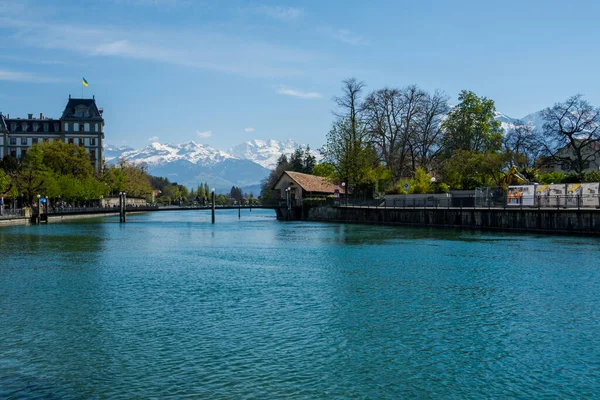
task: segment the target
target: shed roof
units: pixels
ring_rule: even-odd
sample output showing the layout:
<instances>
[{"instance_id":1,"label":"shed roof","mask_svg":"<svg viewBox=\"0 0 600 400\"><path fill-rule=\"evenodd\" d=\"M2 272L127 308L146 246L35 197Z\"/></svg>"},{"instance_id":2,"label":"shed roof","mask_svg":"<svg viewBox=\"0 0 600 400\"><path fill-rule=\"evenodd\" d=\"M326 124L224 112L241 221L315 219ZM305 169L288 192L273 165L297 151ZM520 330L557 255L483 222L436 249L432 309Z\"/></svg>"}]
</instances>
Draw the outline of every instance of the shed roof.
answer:
<instances>
[{"instance_id":1,"label":"shed roof","mask_svg":"<svg viewBox=\"0 0 600 400\"><path fill-rule=\"evenodd\" d=\"M279 179L275 185L275 188L281 180L284 175L288 175L301 189L308 192L323 193L329 193L333 194L335 190L334 183L331 179L298 172L290 171L285 171ZM339 187L339 193L343 193L343 187Z\"/></svg>"}]
</instances>

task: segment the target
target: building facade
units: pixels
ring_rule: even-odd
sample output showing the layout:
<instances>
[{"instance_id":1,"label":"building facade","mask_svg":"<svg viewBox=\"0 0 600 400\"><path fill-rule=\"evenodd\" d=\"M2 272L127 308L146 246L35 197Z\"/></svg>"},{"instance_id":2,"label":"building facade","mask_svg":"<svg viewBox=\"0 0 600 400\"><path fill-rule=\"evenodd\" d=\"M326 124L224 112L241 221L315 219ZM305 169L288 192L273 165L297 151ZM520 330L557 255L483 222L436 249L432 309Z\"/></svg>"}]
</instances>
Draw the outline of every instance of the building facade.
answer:
<instances>
[{"instance_id":1,"label":"building facade","mask_svg":"<svg viewBox=\"0 0 600 400\"><path fill-rule=\"evenodd\" d=\"M96 172L100 172L103 167L103 150L104 128L103 109L97 107L95 99L72 98L70 97L60 119L49 118L40 113L39 117L29 113L27 118L10 118L10 114L5 116L0 113L0 157L10 156L19 159L24 157L31 146L44 142L50 142L60 140L66 143L83 146L89 155Z\"/></svg>"}]
</instances>

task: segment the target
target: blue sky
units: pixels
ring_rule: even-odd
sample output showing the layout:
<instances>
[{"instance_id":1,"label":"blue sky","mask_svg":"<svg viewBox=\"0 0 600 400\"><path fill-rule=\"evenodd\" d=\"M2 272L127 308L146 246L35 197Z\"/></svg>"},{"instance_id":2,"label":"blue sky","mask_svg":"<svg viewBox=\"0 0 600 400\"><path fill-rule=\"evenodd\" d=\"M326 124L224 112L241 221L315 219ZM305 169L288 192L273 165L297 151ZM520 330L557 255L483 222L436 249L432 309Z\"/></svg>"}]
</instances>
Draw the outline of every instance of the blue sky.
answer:
<instances>
[{"instance_id":1,"label":"blue sky","mask_svg":"<svg viewBox=\"0 0 600 400\"><path fill-rule=\"evenodd\" d=\"M454 101L463 88L495 100L497 110L517 119L580 92L594 105L600 105L599 57L598 47L600 2L583 0L578 2L528 0L495 2L471 1L326 1L266 2L166 0L98 0L56 1L0 0L0 112L23 117L30 113L59 117L69 95L80 97L82 76L91 84L84 91L84 97L96 96L97 104L105 109L107 143L140 147L155 141L178 143L192 140L225 150L244 141L255 139L293 139L317 149L322 146L333 119L333 96L340 94L341 81L352 76L365 81L367 91L416 84L427 90L441 89Z\"/></svg>"}]
</instances>

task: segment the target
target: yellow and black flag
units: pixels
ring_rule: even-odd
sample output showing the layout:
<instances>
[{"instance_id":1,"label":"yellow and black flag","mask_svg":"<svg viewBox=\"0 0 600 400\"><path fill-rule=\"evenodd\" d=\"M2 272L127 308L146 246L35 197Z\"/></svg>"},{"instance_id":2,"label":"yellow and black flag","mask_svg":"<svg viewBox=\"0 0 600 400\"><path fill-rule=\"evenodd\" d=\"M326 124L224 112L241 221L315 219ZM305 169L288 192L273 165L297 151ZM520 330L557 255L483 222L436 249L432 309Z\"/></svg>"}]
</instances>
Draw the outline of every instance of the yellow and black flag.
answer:
<instances>
[{"instance_id":1,"label":"yellow and black flag","mask_svg":"<svg viewBox=\"0 0 600 400\"><path fill-rule=\"evenodd\" d=\"M82 84L87 87L89 86L89 85L86 79L84 78L82 78Z\"/></svg>"}]
</instances>

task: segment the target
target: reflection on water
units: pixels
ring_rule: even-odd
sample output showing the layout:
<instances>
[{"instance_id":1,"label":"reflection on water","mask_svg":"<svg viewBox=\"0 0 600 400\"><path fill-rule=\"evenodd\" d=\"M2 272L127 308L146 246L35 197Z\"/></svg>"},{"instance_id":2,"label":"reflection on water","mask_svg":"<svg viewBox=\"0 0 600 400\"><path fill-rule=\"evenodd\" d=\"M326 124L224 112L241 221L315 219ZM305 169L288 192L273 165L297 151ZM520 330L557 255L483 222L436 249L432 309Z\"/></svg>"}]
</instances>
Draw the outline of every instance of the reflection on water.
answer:
<instances>
[{"instance_id":1,"label":"reflection on water","mask_svg":"<svg viewBox=\"0 0 600 400\"><path fill-rule=\"evenodd\" d=\"M600 371L594 367L600 360L600 274L596 260L600 254L595 239L535 236L353 225L275 222L272 212L254 210L237 219L237 211L217 211L217 224L210 224L210 213L178 212L132 215L125 225L113 217L38 226L9 227L0 229L0 317L0 398L119 398L178 397L223 398L260 397L268 398L537 397L591 397L600 392Z\"/></svg>"}]
</instances>

